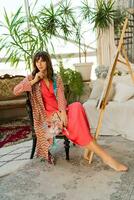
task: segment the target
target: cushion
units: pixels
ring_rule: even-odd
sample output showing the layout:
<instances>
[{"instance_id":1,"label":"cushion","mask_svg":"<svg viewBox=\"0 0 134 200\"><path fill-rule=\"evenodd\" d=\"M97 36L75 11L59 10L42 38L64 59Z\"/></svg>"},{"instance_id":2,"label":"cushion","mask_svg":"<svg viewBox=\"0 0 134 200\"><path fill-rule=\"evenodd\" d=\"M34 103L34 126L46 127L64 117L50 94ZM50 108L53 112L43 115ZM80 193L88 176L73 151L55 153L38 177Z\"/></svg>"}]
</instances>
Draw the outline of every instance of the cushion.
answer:
<instances>
[{"instance_id":1,"label":"cushion","mask_svg":"<svg viewBox=\"0 0 134 200\"><path fill-rule=\"evenodd\" d=\"M22 76L19 77L9 78L0 79L0 99L1 101L13 99L18 99L23 96L24 98L25 94L24 93L17 97L13 94L13 90L16 85L22 80L25 78Z\"/></svg>"},{"instance_id":2,"label":"cushion","mask_svg":"<svg viewBox=\"0 0 134 200\"><path fill-rule=\"evenodd\" d=\"M125 102L126 101L132 97L134 96L134 86L125 84L126 83L120 83L120 82L116 84L115 87L115 94L113 98L113 101L121 102Z\"/></svg>"},{"instance_id":3,"label":"cushion","mask_svg":"<svg viewBox=\"0 0 134 200\"><path fill-rule=\"evenodd\" d=\"M120 82L120 83L124 83L128 85L134 85L134 83L133 82L130 74L126 74L128 75L116 76L114 76L113 82L115 85Z\"/></svg>"},{"instance_id":4,"label":"cushion","mask_svg":"<svg viewBox=\"0 0 134 200\"><path fill-rule=\"evenodd\" d=\"M105 80L103 79L97 79L93 84L93 88L91 94L90 95L90 99L96 99L97 100L101 98L99 97L101 97L104 86ZM111 101L114 95L115 90L114 89L114 85L112 84L108 98L108 101Z\"/></svg>"}]
</instances>

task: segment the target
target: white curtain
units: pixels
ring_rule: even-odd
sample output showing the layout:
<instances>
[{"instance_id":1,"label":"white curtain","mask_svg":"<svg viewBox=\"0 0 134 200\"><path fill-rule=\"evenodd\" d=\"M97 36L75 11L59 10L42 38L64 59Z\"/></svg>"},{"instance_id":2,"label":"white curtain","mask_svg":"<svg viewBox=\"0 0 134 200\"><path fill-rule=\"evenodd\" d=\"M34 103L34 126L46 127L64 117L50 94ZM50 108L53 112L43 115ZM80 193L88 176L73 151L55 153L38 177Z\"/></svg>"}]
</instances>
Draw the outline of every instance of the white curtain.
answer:
<instances>
[{"instance_id":1,"label":"white curtain","mask_svg":"<svg viewBox=\"0 0 134 200\"><path fill-rule=\"evenodd\" d=\"M115 44L114 37L114 26L110 25L110 27L106 30L102 32L102 31L98 34L99 36L98 35L97 46L97 57L98 65L100 65L111 66L112 64L117 51L117 48ZM117 68L121 70L122 71L128 71L128 68L123 64L118 62L117 64ZM124 62L125 62L125 59L121 56L123 55L119 55L119 59ZM134 68L134 64L130 63L132 68Z\"/></svg>"}]
</instances>

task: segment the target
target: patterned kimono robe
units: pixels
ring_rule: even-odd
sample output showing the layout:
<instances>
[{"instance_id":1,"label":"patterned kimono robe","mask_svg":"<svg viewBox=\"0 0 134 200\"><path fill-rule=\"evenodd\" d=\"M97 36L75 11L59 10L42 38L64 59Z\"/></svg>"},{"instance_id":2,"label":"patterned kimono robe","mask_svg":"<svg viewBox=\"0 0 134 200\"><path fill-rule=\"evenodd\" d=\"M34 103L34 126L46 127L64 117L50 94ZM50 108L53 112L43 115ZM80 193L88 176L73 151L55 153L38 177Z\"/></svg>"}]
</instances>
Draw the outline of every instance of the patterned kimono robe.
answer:
<instances>
[{"instance_id":1,"label":"patterned kimono robe","mask_svg":"<svg viewBox=\"0 0 134 200\"><path fill-rule=\"evenodd\" d=\"M32 86L31 87L30 81L32 80L32 76L30 75L29 75L22 81L17 85L15 86L14 90L14 94L17 95L18 95L23 92L29 91L31 94L31 101L33 113L34 123L34 127L37 138L37 148L36 153L37 151L37 156L44 157L42 158L48 159L48 151L53 141L52 139L48 139L47 136L47 134L44 128L43 129L43 124L46 122L47 118L47 117L41 94L40 82L37 83ZM64 88L62 80L60 76L56 76L55 82L53 84L55 94L57 99L58 105L58 110L61 111L66 109L66 102L64 94Z\"/></svg>"}]
</instances>

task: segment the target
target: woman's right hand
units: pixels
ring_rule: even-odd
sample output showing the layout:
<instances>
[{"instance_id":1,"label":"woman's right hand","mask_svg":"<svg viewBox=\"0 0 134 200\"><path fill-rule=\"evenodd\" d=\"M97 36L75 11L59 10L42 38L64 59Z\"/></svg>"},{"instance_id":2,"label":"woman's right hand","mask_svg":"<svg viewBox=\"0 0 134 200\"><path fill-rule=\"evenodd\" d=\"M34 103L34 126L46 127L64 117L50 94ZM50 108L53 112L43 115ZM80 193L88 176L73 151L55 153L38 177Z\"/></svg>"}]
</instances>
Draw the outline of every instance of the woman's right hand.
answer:
<instances>
[{"instance_id":1,"label":"woman's right hand","mask_svg":"<svg viewBox=\"0 0 134 200\"><path fill-rule=\"evenodd\" d=\"M34 78L31 82L31 86L32 85L36 83L40 80L44 78L44 74L42 72L38 72L38 74L37 72Z\"/></svg>"},{"instance_id":2,"label":"woman's right hand","mask_svg":"<svg viewBox=\"0 0 134 200\"><path fill-rule=\"evenodd\" d=\"M61 111L60 114L60 118L62 122L64 127L66 127L68 122L68 120L67 116L66 111Z\"/></svg>"},{"instance_id":3,"label":"woman's right hand","mask_svg":"<svg viewBox=\"0 0 134 200\"><path fill-rule=\"evenodd\" d=\"M35 83L44 78L44 74L42 72L38 72L38 74L37 72L34 78Z\"/></svg>"}]
</instances>

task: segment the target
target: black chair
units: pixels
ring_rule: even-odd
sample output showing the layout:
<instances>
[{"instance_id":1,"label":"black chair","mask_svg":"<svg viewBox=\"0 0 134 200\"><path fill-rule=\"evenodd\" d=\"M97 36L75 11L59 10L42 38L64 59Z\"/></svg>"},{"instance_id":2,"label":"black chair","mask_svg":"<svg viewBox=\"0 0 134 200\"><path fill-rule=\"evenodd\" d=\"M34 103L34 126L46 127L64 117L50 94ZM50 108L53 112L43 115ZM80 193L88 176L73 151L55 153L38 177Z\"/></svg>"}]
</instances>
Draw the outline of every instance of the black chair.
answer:
<instances>
[{"instance_id":1,"label":"black chair","mask_svg":"<svg viewBox=\"0 0 134 200\"><path fill-rule=\"evenodd\" d=\"M31 154L30 159L33 159L36 147L37 139L34 128L34 123L33 119L32 108L30 100L30 94L28 91L27 94L26 109L27 109L30 120L31 127L32 131L32 139L33 141ZM66 136L65 137L62 133L58 135L57 134L56 139L64 139L64 145L66 156L66 160L69 160L69 154L70 142Z\"/></svg>"}]
</instances>

